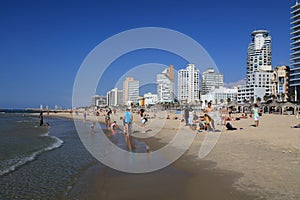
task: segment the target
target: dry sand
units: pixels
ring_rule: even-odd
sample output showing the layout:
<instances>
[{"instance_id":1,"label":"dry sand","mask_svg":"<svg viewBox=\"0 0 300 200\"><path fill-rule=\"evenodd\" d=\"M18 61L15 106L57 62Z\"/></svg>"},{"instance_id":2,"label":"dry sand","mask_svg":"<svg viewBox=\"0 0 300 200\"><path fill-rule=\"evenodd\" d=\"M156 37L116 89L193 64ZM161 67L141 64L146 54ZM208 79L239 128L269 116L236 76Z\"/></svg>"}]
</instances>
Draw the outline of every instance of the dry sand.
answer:
<instances>
[{"instance_id":1,"label":"dry sand","mask_svg":"<svg viewBox=\"0 0 300 200\"><path fill-rule=\"evenodd\" d=\"M151 199L155 198L166 199L260 199L300 199L300 130L289 127L300 122L295 116L275 115L262 115L259 127L253 127L254 121L250 118L230 122L239 130L231 131L223 131L213 150L203 159L198 158L198 152L206 134L210 134L205 132L197 134L193 143L183 156L169 167L149 174L126 174L107 168L99 170L100 166L95 166L88 170L79 180L71 192L70 196L75 199L133 199L142 198ZM159 149L173 138L180 123L178 120L172 120L173 114L169 120L159 119L165 117L167 113L161 113L146 128L148 134L158 131L154 136L143 140L154 150ZM83 119L82 113L78 115L66 113L54 114L50 113L50 116L56 116ZM134 115L136 125L133 129L137 132L141 131L139 117ZM89 115L88 120L104 121L104 116L96 117ZM112 116L119 124L123 124L119 118L122 114ZM158 124L165 122L163 129L157 131ZM187 127L181 127L188 132L193 131Z\"/></svg>"}]
</instances>

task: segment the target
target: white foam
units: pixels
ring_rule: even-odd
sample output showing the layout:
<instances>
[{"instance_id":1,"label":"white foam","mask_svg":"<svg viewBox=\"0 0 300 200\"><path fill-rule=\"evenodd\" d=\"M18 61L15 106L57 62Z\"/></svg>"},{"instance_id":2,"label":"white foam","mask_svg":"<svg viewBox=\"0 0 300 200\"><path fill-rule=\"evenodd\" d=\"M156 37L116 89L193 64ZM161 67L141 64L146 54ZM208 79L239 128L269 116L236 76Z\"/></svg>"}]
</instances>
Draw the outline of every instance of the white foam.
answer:
<instances>
[{"instance_id":1,"label":"white foam","mask_svg":"<svg viewBox=\"0 0 300 200\"><path fill-rule=\"evenodd\" d=\"M26 164L27 163L34 160L38 155L44 152L53 150L54 149L61 147L64 142L64 141L54 136L49 136L49 132L46 133L40 136L46 137L50 137L54 139L56 141L47 147L38 151L32 153L31 155L23 157L18 157L3 161L0 161L0 166L9 166L4 169L0 169L0 176L11 172L16 170L16 168Z\"/></svg>"}]
</instances>

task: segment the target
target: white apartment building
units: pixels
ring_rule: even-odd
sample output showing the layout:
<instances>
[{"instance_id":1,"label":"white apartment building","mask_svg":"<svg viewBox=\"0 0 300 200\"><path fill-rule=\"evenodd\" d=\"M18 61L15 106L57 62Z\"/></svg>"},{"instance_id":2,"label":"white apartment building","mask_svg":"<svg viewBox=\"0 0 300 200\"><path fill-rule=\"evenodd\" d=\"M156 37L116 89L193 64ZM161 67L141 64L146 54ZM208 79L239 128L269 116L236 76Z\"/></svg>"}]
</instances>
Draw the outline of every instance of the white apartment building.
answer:
<instances>
[{"instance_id":1,"label":"white apartment building","mask_svg":"<svg viewBox=\"0 0 300 200\"><path fill-rule=\"evenodd\" d=\"M237 96L238 90L237 88L232 89L221 87L220 88L212 90L206 94L205 95L201 95L201 101L206 102L204 101L210 102L210 100L213 104L217 104L226 103L228 98L232 101L235 101Z\"/></svg>"},{"instance_id":2,"label":"white apartment building","mask_svg":"<svg viewBox=\"0 0 300 200\"><path fill-rule=\"evenodd\" d=\"M212 68L208 68L205 72L202 73L202 87L201 94L206 94L210 91L214 89L216 89L224 86L224 76L222 73L214 72L216 71Z\"/></svg>"},{"instance_id":3,"label":"white apartment building","mask_svg":"<svg viewBox=\"0 0 300 200\"><path fill-rule=\"evenodd\" d=\"M200 100L199 99L199 78L200 70L196 69L194 64L188 64L186 68L187 69L182 69L178 71L178 100L183 103L195 103Z\"/></svg>"},{"instance_id":4,"label":"white apartment building","mask_svg":"<svg viewBox=\"0 0 300 200\"><path fill-rule=\"evenodd\" d=\"M91 101L91 105L92 107L99 106L103 106L107 105L107 96L103 96L96 95L92 96Z\"/></svg>"},{"instance_id":5,"label":"white apartment building","mask_svg":"<svg viewBox=\"0 0 300 200\"><path fill-rule=\"evenodd\" d=\"M246 99L248 102L252 96L256 102L257 97L263 98L266 95L272 95L272 84L271 80L272 74L272 66L271 61L272 57L271 44L271 36L267 30L257 30L252 32L252 40L248 47L247 69L246 78L246 85L242 86L239 86L237 99L238 103L242 103Z\"/></svg>"},{"instance_id":6,"label":"white apartment building","mask_svg":"<svg viewBox=\"0 0 300 200\"><path fill-rule=\"evenodd\" d=\"M145 104L146 106L151 105L155 105L158 101L158 96L157 94L147 93L145 95L144 93Z\"/></svg>"},{"instance_id":7,"label":"white apartment building","mask_svg":"<svg viewBox=\"0 0 300 200\"><path fill-rule=\"evenodd\" d=\"M167 102L173 102L174 100L174 68L171 64L171 66L165 69L162 73L158 74L157 75L157 80L156 78L157 86L158 102L162 103Z\"/></svg>"},{"instance_id":8,"label":"white apartment building","mask_svg":"<svg viewBox=\"0 0 300 200\"><path fill-rule=\"evenodd\" d=\"M107 105L110 106L116 106L123 105L123 90L119 90L118 88L115 88L111 90L112 91L107 92Z\"/></svg>"}]
</instances>

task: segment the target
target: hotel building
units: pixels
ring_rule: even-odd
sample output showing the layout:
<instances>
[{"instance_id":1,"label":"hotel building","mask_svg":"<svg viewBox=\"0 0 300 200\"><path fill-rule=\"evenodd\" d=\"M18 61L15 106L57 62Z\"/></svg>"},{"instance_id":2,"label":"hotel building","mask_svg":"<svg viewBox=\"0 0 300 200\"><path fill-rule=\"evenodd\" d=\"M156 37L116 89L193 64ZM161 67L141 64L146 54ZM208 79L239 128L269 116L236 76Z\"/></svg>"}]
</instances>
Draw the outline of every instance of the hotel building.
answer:
<instances>
[{"instance_id":1,"label":"hotel building","mask_svg":"<svg viewBox=\"0 0 300 200\"><path fill-rule=\"evenodd\" d=\"M300 100L300 5L297 0L295 5L291 7L291 29L290 27L291 33L290 32L291 38L290 37L291 42L291 47L290 52L291 50L290 59L290 88L295 97L291 100L296 100L294 101Z\"/></svg>"},{"instance_id":2,"label":"hotel building","mask_svg":"<svg viewBox=\"0 0 300 200\"><path fill-rule=\"evenodd\" d=\"M169 102L173 102L174 100L174 68L172 65L167 68L161 73L157 74L156 80L157 84L157 90L158 98L158 102L162 103Z\"/></svg>"},{"instance_id":3,"label":"hotel building","mask_svg":"<svg viewBox=\"0 0 300 200\"><path fill-rule=\"evenodd\" d=\"M195 65L193 64L188 64L186 68L187 69L182 69L178 71L178 100L183 103L196 103L198 100L199 102L199 73L200 73L198 69L195 69Z\"/></svg>"},{"instance_id":4,"label":"hotel building","mask_svg":"<svg viewBox=\"0 0 300 200\"><path fill-rule=\"evenodd\" d=\"M249 101L252 96L256 102L257 97L263 98L266 95L272 95L272 85L271 80L272 74L272 65L271 61L272 57L271 44L271 36L267 30L257 30L252 32L252 40L248 47L247 67L246 80L246 85L238 87L238 93L237 100L240 104L245 100Z\"/></svg>"}]
</instances>

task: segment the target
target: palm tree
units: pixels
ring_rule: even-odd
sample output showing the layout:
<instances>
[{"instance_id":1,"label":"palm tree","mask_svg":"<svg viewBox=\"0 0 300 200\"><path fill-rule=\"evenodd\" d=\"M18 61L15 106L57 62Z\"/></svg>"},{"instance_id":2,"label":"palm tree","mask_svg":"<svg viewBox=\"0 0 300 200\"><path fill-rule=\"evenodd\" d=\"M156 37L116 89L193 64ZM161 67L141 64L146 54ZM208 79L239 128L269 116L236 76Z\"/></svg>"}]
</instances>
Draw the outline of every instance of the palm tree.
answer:
<instances>
[{"instance_id":1,"label":"palm tree","mask_svg":"<svg viewBox=\"0 0 300 200\"><path fill-rule=\"evenodd\" d=\"M224 103L224 99L220 99L220 103L223 104Z\"/></svg>"},{"instance_id":2,"label":"palm tree","mask_svg":"<svg viewBox=\"0 0 300 200\"><path fill-rule=\"evenodd\" d=\"M231 99L229 97L227 100L227 101L228 106L231 102Z\"/></svg>"},{"instance_id":3,"label":"palm tree","mask_svg":"<svg viewBox=\"0 0 300 200\"><path fill-rule=\"evenodd\" d=\"M283 93L281 93L280 98L281 96L281 100L282 102L285 101L285 94Z\"/></svg>"},{"instance_id":4,"label":"palm tree","mask_svg":"<svg viewBox=\"0 0 300 200\"><path fill-rule=\"evenodd\" d=\"M250 101L253 106L254 102L254 97L252 96L251 95L250 100Z\"/></svg>"},{"instance_id":5,"label":"palm tree","mask_svg":"<svg viewBox=\"0 0 300 200\"><path fill-rule=\"evenodd\" d=\"M259 97L257 97L256 100L256 102L260 103L261 102L261 98Z\"/></svg>"},{"instance_id":6,"label":"palm tree","mask_svg":"<svg viewBox=\"0 0 300 200\"><path fill-rule=\"evenodd\" d=\"M269 97L266 93L263 98L265 103L266 102L268 102L266 101L270 98Z\"/></svg>"}]
</instances>

